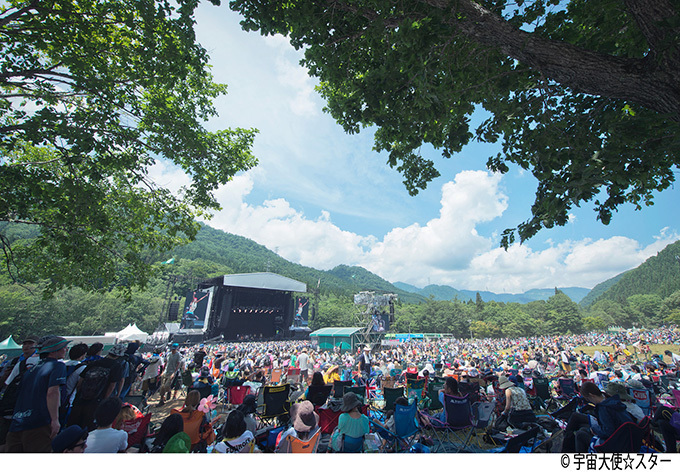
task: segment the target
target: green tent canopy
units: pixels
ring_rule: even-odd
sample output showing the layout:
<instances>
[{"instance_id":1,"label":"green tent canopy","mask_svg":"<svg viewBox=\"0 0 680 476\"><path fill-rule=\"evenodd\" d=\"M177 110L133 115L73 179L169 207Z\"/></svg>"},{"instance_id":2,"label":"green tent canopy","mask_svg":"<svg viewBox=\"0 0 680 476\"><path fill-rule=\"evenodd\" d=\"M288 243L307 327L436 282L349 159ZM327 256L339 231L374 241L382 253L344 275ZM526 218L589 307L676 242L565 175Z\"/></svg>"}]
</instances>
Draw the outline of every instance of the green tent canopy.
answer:
<instances>
[{"instance_id":1,"label":"green tent canopy","mask_svg":"<svg viewBox=\"0 0 680 476\"><path fill-rule=\"evenodd\" d=\"M0 343L0 354L6 354L8 358L12 358L21 355L22 351L22 346L14 341L11 335L9 337Z\"/></svg>"},{"instance_id":2,"label":"green tent canopy","mask_svg":"<svg viewBox=\"0 0 680 476\"><path fill-rule=\"evenodd\" d=\"M317 345L323 350L329 350L337 347L341 350L353 350L356 346L360 339L360 332L364 329L359 327L346 327L342 328L323 328L313 332L310 335L312 342Z\"/></svg>"}]
</instances>

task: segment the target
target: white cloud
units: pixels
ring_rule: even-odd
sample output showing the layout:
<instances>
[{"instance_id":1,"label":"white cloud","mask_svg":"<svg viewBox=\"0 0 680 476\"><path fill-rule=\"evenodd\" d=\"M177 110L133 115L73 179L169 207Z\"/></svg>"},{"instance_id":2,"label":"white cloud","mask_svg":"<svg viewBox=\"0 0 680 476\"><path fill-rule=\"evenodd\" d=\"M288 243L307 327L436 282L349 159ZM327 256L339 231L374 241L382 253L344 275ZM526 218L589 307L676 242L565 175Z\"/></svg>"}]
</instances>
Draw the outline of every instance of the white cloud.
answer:
<instances>
[{"instance_id":1,"label":"white cloud","mask_svg":"<svg viewBox=\"0 0 680 476\"><path fill-rule=\"evenodd\" d=\"M290 261L319 269L329 269L340 264L359 265L392 282L402 281L422 287L430 283L443 284L462 289L517 293L533 288L570 287L591 287L622 272L635 267L668 245L680 239L680 234L667 228L662 229L651 244L644 246L632 238L617 236L597 240L587 239L575 241L547 242L547 249L533 250L530 242L524 245L514 244L507 251L498 247L496 238L481 236L477 230L478 224L491 221L501 216L508 208L508 198L501 190L502 176L480 171L463 171L442 187L439 216L422 225L418 223L392 229L381 239L349 232L335 225L331 212L323 211L318 216L310 218L282 198L271 198L258 205L249 204L247 200L261 174L258 168L238 176L217 191L216 197L224 209L216 212L209 224L216 228L252 239ZM164 163L159 163L151 169L155 182L175 190L187 183L186 176Z\"/></svg>"}]
</instances>

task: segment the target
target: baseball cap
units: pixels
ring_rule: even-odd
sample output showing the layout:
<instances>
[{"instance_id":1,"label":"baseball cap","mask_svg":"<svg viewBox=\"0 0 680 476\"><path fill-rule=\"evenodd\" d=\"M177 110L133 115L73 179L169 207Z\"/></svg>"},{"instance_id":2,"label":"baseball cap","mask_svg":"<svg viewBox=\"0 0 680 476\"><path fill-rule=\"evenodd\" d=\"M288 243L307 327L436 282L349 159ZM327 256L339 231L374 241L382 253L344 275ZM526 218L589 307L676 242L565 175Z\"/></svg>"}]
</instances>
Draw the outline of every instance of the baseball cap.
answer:
<instances>
[{"instance_id":1,"label":"baseball cap","mask_svg":"<svg viewBox=\"0 0 680 476\"><path fill-rule=\"evenodd\" d=\"M53 439L51 444L54 453L63 453L65 450L73 448L79 441L88 435L88 431L77 425L73 425L64 429Z\"/></svg>"}]
</instances>

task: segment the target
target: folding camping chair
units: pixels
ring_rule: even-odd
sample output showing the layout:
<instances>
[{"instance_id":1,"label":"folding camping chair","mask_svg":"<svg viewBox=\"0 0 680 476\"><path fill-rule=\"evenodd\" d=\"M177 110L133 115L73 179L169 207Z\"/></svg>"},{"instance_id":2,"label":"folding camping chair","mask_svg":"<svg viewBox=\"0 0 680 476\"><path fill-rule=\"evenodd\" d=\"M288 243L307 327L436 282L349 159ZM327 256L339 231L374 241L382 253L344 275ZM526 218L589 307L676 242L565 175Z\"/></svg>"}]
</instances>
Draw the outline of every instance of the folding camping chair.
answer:
<instances>
[{"instance_id":1,"label":"folding camping chair","mask_svg":"<svg viewBox=\"0 0 680 476\"><path fill-rule=\"evenodd\" d=\"M576 394L576 389L574 381L572 378L559 378L558 381L559 389L558 394L555 398L555 400L561 401L565 402L572 399Z\"/></svg>"},{"instance_id":2,"label":"folding camping chair","mask_svg":"<svg viewBox=\"0 0 680 476\"><path fill-rule=\"evenodd\" d=\"M409 405L395 405L394 419L395 427L395 431L391 432L382 424L374 419L371 420L376 431L393 449L396 452L409 450L420 430L417 420L417 404L414 402Z\"/></svg>"},{"instance_id":3,"label":"folding camping chair","mask_svg":"<svg viewBox=\"0 0 680 476\"><path fill-rule=\"evenodd\" d=\"M477 432L477 430L486 430L490 424L494 416L494 411L495 405L491 402L476 402L472 404L472 411L474 427L473 433L478 447L481 447Z\"/></svg>"},{"instance_id":4,"label":"folding camping chair","mask_svg":"<svg viewBox=\"0 0 680 476\"><path fill-rule=\"evenodd\" d=\"M543 377L534 377L532 381L536 396L534 397L529 397L531 405L536 412L542 409L549 411L551 404L554 404L555 402L552 396L548 379Z\"/></svg>"},{"instance_id":5,"label":"folding camping chair","mask_svg":"<svg viewBox=\"0 0 680 476\"><path fill-rule=\"evenodd\" d=\"M271 377L268 379L269 385L274 386L281 384L283 373L282 369L278 368L271 370Z\"/></svg>"},{"instance_id":6,"label":"folding camping chair","mask_svg":"<svg viewBox=\"0 0 680 476\"><path fill-rule=\"evenodd\" d=\"M406 395L409 400L414 399L417 401L422 398L425 387L426 379L406 379Z\"/></svg>"},{"instance_id":7,"label":"folding camping chair","mask_svg":"<svg viewBox=\"0 0 680 476\"><path fill-rule=\"evenodd\" d=\"M366 387L364 386L346 386L345 388L344 386L344 391L343 395L347 393L355 393L359 398L362 403L366 403Z\"/></svg>"},{"instance_id":8,"label":"folding camping chair","mask_svg":"<svg viewBox=\"0 0 680 476\"><path fill-rule=\"evenodd\" d=\"M405 387L401 386L395 387L387 387L383 388L383 392L384 406L380 408L371 407L371 410L377 415L379 420L384 422L384 415L389 411L394 409L396 400L400 397L404 397L404 391Z\"/></svg>"},{"instance_id":9,"label":"folding camping chair","mask_svg":"<svg viewBox=\"0 0 680 476\"><path fill-rule=\"evenodd\" d=\"M289 367L287 370L286 379L287 383L292 383L299 384L301 380L301 376L300 369L295 367Z\"/></svg>"},{"instance_id":10,"label":"folding camping chair","mask_svg":"<svg viewBox=\"0 0 680 476\"><path fill-rule=\"evenodd\" d=\"M609 382L609 379L607 374L601 372L597 372L596 375L597 381L595 382L600 390L604 391L606 387Z\"/></svg>"},{"instance_id":11,"label":"folding camping chair","mask_svg":"<svg viewBox=\"0 0 680 476\"><path fill-rule=\"evenodd\" d=\"M333 384L333 396L336 398L341 398L344 394L344 388L352 386L353 382L354 381L348 380L344 380L340 381L334 381Z\"/></svg>"},{"instance_id":12,"label":"folding camping chair","mask_svg":"<svg viewBox=\"0 0 680 476\"><path fill-rule=\"evenodd\" d=\"M432 383L428 388L427 395L430 401L429 403L428 410L431 413L435 413L443 410L443 406L439 398L439 391L444 387Z\"/></svg>"},{"instance_id":13,"label":"folding camping chair","mask_svg":"<svg viewBox=\"0 0 680 476\"><path fill-rule=\"evenodd\" d=\"M279 443L279 447L283 449L277 450L277 452L282 453L307 454L316 453L319 445L321 435L321 431L317 430L311 437L306 440L302 440L292 435L285 436L287 441Z\"/></svg>"},{"instance_id":14,"label":"folding camping chair","mask_svg":"<svg viewBox=\"0 0 680 476\"><path fill-rule=\"evenodd\" d=\"M475 382L465 381L461 381L459 384L459 392L464 395L467 394L470 399L470 403L473 404L480 400L479 393L480 395L480 387L479 383Z\"/></svg>"},{"instance_id":15,"label":"folding camping chair","mask_svg":"<svg viewBox=\"0 0 680 476\"><path fill-rule=\"evenodd\" d=\"M250 393L250 387L246 386L232 386L227 388L227 400L228 404L233 405L239 405L243 403L244 397Z\"/></svg>"},{"instance_id":16,"label":"folding camping chair","mask_svg":"<svg viewBox=\"0 0 680 476\"><path fill-rule=\"evenodd\" d=\"M445 445L444 441L455 448L457 453L467 448L475 428L469 396L459 397L444 394L444 404L446 415L446 422L440 422L435 419L431 419L432 428L437 439L437 449L440 451L444 449ZM462 437L457 433L462 430L464 433ZM452 452L447 450L445 452Z\"/></svg>"},{"instance_id":17,"label":"folding camping chair","mask_svg":"<svg viewBox=\"0 0 680 476\"><path fill-rule=\"evenodd\" d=\"M261 423L260 428L267 426L283 416L288 414L290 409L289 395L290 391L290 384L275 386L263 386L263 405L257 408L262 410L257 413Z\"/></svg>"},{"instance_id":18,"label":"folding camping chair","mask_svg":"<svg viewBox=\"0 0 680 476\"><path fill-rule=\"evenodd\" d=\"M364 441L365 437L363 436L356 438L343 434L341 437L341 446L340 453L362 453L364 446Z\"/></svg>"},{"instance_id":19,"label":"folding camping chair","mask_svg":"<svg viewBox=\"0 0 680 476\"><path fill-rule=\"evenodd\" d=\"M640 453L644 440L649 437L650 429L650 421L649 417L645 417L639 424L632 422L626 422L621 425L602 443L593 447L596 453Z\"/></svg>"},{"instance_id":20,"label":"folding camping chair","mask_svg":"<svg viewBox=\"0 0 680 476\"><path fill-rule=\"evenodd\" d=\"M315 406L323 406L327 401L334 386L330 385L319 385L317 386L312 386L308 387L307 394L307 399Z\"/></svg>"},{"instance_id":21,"label":"folding camping chair","mask_svg":"<svg viewBox=\"0 0 680 476\"><path fill-rule=\"evenodd\" d=\"M489 452L496 453L522 453L527 452L531 454L538 444L538 434L540 427L537 425L509 439L504 446L489 450ZM528 446L530 442L532 446Z\"/></svg>"},{"instance_id":22,"label":"folding camping chair","mask_svg":"<svg viewBox=\"0 0 680 476\"><path fill-rule=\"evenodd\" d=\"M652 401L651 391L648 389L638 389L631 388L629 391L630 395L634 398L636 403L643 411L646 416L651 416L653 408Z\"/></svg>"}]
</instances>

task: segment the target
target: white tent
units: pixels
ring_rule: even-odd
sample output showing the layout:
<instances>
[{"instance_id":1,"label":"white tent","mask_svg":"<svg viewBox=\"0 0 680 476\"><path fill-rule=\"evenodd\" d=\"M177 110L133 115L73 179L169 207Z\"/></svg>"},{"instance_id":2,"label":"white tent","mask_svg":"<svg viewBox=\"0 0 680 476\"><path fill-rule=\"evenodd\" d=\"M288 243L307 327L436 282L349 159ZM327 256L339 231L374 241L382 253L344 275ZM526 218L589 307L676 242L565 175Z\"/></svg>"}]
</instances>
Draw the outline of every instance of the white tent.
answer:
<instances>
[{"instance_id":1,"label":"white tent","mask_svg":"<svg viewBox=\"0 0 680 476\"><path fill-rule=\"evenodd\" d=\"M140 330L135 324L129 324L127 327L116 333L116 337L118 341L133 341L138 340L144 342L149 338L149 334Z\"/></svg>"}]
</instances>

